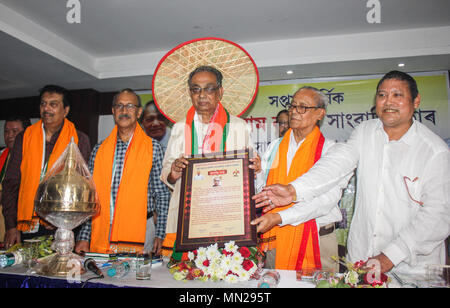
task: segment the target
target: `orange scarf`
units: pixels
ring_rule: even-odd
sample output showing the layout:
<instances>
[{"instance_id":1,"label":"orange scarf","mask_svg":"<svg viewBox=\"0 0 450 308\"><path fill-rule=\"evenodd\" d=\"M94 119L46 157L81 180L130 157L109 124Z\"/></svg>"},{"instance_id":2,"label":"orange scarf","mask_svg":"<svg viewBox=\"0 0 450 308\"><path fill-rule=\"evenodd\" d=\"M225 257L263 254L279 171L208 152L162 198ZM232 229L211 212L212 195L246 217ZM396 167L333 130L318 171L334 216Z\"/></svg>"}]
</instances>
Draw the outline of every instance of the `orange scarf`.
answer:
<instances>
[{"instance_id":1,"label":"orange scarf","mask_svg":"<svg viewBox=\"0 0 450 308\"><path fill-rule=\"evenodd\" d=\"M23 141L21 172L21 181L19 190L17 220L18 220L17 229L23 231L28 231L34 228L38 218L34 210L34 199L37 188L40 182L42 162L43 156L45 156L44 150L45 146L44 141L44 135L41 119L37 123L27 128L24 134ZM49 157L46 170L49 171L55 162L62 154L73 137L76 144L78 144L78 136L74 124L65 118L64 123L54 147Z\"/></svg>"},{"instance_id":2,"label":"orange scarf","mask_svg":"<svg viewBox=\"0 0 450 308\"><path fill-rule=\"evenodd\" d=\"M320 257L320 251L318 243L318 234L315 219L296 226L287 225L282 227L276 226L269 231L263 234L263 249L276 249L276 253L275 268L285 270L298 270L304 268L321 268ZM288 174L287 169L287 154L290 140L291 128L286 132L280 144L272 166L277 166L269 171L267 182L267 186L275 183L288 184L309 170L320 157L323 145L324 139L317 125L310 134L305 139L297 151L292 162ZM292 204L286 206L273 209L269 213L277 213L294 205Z\"/></svg>"},{"instance_id":3,"label":"orange scarf","mask_svg":"<svg viewBox=\"0 0 450 308\"><path fill-rule=\"evenodd\" d=\"M93 176L100 202L100 214L92 219L92 226L90 252L109 253L116 250L120 252L134 252L142 250L145 240L147 218L148 188L149 175L152 167L153 147L151 138L147 136L140 126L136 125L135 131L124 158L122 175L116 199L112 224L110 222L111 181L117 137L117 125L109 136L103 141L97 152L94 167Z\"/></svg>"},{"instance_id":4,"label":"orange scarf","mask_svg":"<svg viewBox=\"0 0 450 308\"><path fill-rule=\"evenodd\" d=\"M6 173L7 161L8 163L9 157L10 148L6 148L1 152L0 159L0 182L1 184Z\"/></svg>"}]
</instances>

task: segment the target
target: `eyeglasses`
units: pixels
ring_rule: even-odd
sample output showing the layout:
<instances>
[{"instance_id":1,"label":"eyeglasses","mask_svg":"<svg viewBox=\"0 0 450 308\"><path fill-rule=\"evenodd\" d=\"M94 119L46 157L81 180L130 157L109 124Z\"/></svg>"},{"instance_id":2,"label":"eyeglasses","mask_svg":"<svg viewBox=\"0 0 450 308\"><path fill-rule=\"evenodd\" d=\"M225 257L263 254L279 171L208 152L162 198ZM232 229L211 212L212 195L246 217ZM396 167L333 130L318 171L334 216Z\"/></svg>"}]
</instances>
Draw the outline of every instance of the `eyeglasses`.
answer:
<instances>
[{"instance_id":1,"label":"eyeglasses","mask_svg":"<svg viewBox=\"0 0 450 308\"><path fill-rule=\"evenodd\" d=\"M140 107L141 106L138 106L130 103L125 105L123 104L114 104L113 107L116 111L120 111L124 109L124 108L128 111L132 111Z\"/></svg>"},{"instance_id":2,"label":"eyeglasses","mask_svg":"<svg viewBox=\"0 0 450 308\"><path fill-rule=\"evenodd\" d=\"M307 110L311 109L315 109L324 108L322 107L316 106L312 107L300 105L297 105L287 104L286 107L291 113L294 109L298 112L296 113L302 114L306 113Z\"/></svg>"},{"instance_id":3,"label":"eyeglasses","mask_svg":"<svg viewBox=\"0 0 450 308\"><path fill-rule=\"evenodd\" d=\"M204 88L198 87L191 87L190 90L191 94L200 94L204 89L205 93L210 95L215 93L215 91L217 91L219 87L217 86L208 86Z\"/></svg>"}]
</instances>

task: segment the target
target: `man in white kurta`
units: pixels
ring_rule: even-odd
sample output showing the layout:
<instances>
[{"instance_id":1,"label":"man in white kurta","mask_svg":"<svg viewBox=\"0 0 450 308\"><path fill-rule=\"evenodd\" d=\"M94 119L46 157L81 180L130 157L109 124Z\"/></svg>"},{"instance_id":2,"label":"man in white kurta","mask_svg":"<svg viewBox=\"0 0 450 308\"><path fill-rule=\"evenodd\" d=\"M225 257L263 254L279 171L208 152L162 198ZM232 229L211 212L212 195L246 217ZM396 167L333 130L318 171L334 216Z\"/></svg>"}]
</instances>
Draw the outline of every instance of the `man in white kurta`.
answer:
<instances>
[{"instance_id":1,"label":"man in white kurta","mask_svg":"<svg viewBox=\"0 0 450 308\"><path fill-rule=\"evenodd\" d=\"M207 66L202 66L197 68L190 74L188 82L192 104L185 119L176 123L173 127L163 162L163 167L160 179L169 186L173 191L170 201L166 231L166 238L163 244L163 255L169 255L175 241L175 235L177 228L182 171L187 165L186 155L238 150L250 148L250 129L245 121L228 113L220 102L223 96L222 75L220 71L213 67ZM251 158L249 167L258 171L260 164L259 158L257 158L258 165L255 169L254 158Z\"/></svg>"},{"instance_id":2,"label":"man in white kurta","mask_svg":"<svg viewBox=\"0 0 450 308\"><path fill-rule=\"evenodd\" d=\"M181 180L176 181L175 185L171 184L167 181L169 173L170 175L172 163L178 158L184 154L185 148L185 120L183 120L174 124L163 162L163 167L161 175L161 180L169 186L173 191L170 202L167 222L166 233L175 233L177 229L180 191L181 187ZM226 141L227 151L239 150L247 148L250 146L250 129L247 123L243 120L237 117L230 115L229 131ZM194 118L196 128L198 128L198 133L199 139L203 136L205 136L208 126L198 121L198 117Z\"/></svg>"}]
</instances>

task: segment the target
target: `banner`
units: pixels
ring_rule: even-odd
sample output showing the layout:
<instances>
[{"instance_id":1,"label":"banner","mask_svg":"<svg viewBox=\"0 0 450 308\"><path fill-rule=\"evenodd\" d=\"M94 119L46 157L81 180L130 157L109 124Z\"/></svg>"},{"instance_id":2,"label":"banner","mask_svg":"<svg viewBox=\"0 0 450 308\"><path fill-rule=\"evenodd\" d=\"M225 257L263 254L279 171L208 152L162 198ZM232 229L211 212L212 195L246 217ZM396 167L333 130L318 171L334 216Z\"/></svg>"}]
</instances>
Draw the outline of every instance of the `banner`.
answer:
<instances>
[{"instance_id":1,"label":"banner","mask_svg":"<svg viewBox=\"0 0 450 308\"><path fill-rule=\"evenodd\" d=\"M315 79L280 82L269 84L261 84L255 101L242 117L252 126L252 138L259 153L263 153L270 142L278 137L278 130L275 123L277 113L286 107L291 101L294 93L303 86L314 86L328 96L327 113L322 124L321 129L325 137L341 142L347 140L354 128L363 121L376 118L374 101L377 83L383 75L375 76L340 78L330 78L326 80ZM419 92L421 96L421 104L414 114L415 119L424 124L434 132L444 139L450 139L448 72L434 72L426 74L413 75L418 85Z\"/></svg>"}]
</instances>

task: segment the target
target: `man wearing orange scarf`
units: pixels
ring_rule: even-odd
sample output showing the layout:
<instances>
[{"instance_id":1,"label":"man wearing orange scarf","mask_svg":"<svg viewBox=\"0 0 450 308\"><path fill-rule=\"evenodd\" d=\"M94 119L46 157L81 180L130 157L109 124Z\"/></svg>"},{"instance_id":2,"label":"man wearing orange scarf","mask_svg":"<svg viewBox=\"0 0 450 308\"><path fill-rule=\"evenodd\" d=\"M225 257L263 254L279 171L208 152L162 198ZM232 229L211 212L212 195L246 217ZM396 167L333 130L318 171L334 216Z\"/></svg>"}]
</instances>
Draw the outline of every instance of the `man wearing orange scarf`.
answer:
<instances>
[{"instance_id":1,"label":"man wearing orange scarf","mask_svg":"<svg viewBox=\"0 0 450 308\"><path fill-rule=\"evenodd\" d=\"M254 220L253 224L258 224L258 232L263 232L263 249L268 250L267 267L286 270L315 269L325 268L332 269L337 269L337 265L330 257L334 255L338 257L337 240L334 232L334 224L342 219L338 204L341 194L341 188L336 187L329 192L307 203L292 204L270 210L261 217ZM308 87L303 87L296 92L289 107L289 118L290 128L282 138L272 142L262 159L262 167L266 172L258 177L258 186L268 185L276 183L288 183L310 169L314 164L334 143L324 138L319 128L320 121L324 118L328 101L327 97L316 88Z\"/></svg>"},{"instance_id":2,"label":"man wearing orange scarf","mask_svg":"<svg viewBox=\"0 0 450 308\"><path fill-rule=\"evenodd\" d=\"M154 244L150 249L158 254L165 235L165 226L170 193L167 187L159 180L162 164L163 155L161 146L147 135L137 122L142 113L142 109L139 97L130 89L124 89L114 97L112 110L116 126L108 137L93 149L89 163L100 201L100 213L83 225L77 239L76 252L89 251L103 253L128 252L138 252L144 250L147 224L153 224L153 211L157 212L157 221Z\"/></svg>"},{"instance_id":3,"label":"man wearing orange scarf","mask_svg":"<svg viewBox=\"0 0 450 308\"><path fill-rule=\"evenodd\" d=\"M186 119L176 123L173 127L171 136L164 159L161 180L174 190L170 202L167 225L167 234L163 246L163 255L172 255L176 236L181 182L180 178L183 170L187 165L187 161L184 157L197 154L218 152L250 148L249 128L244 120L229 114L220 102L223 96L222 79L222 73L214 67L208 66L200 66L190 73L188 84L193 107L187 113ZM250 167L258 171L259 158L252 158Z\"/></svg>"},{"instance_id":4,"label":"man wearing orange scarf","mask_svg":"<svg viewBox=\"0 0 450 308\"><path fill-rule=\"evenodd\" d=\"M48 85L40 90L40 113L41 119L21 133L17 135L3 184L3 191L2 202L5 219L6 233L5 243L7 247L19 242L23 239L53 233L52 227L40 220L34 211L34 196L41 178L50 170L54 163L63 152L73 137L86 161L89 156L91 147L87 135L76 129L74 124L66 119L70 109L67 89L54 85Z\"/></svg>"}]
</instances>

